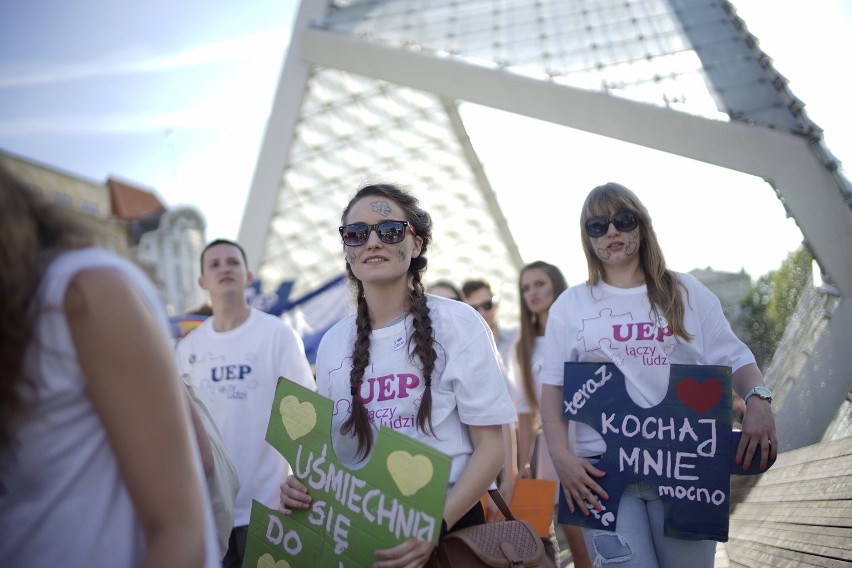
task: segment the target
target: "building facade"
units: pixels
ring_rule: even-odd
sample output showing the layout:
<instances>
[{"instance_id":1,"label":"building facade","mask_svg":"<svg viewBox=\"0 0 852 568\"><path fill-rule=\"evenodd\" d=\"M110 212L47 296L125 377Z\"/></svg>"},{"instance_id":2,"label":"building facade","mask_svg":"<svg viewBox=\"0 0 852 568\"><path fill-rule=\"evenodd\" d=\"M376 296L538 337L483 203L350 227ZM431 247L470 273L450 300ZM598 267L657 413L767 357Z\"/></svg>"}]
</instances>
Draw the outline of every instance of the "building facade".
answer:
<instances>
[{"instance_id":1,"label":"building facade","mask_svg":"<svg viewBox=\"0 0 852 568\"><path fill-rule=\"evenodd\" d=\"M205 243L206 222L200 212L193 207L166 208L152 190L140 187L130 182L111 178L105 183L98 183L0 150L0 163L25 184L54 202L90 219L95 219L101 230L102 245L132 260L147 273L159 292L164 305L170 315L180 314L206 302L206 295L196 282L200 274L199 257Z\"/></svg>"}]
</instances>

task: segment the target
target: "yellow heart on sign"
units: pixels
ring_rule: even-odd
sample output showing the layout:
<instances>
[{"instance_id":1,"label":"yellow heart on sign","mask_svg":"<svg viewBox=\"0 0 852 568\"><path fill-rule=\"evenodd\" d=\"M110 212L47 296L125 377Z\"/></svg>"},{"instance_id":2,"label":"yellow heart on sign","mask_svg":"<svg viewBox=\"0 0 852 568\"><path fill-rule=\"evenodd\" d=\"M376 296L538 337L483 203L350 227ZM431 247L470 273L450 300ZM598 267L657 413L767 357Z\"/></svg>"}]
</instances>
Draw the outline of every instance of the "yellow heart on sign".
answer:
<instances>
[{"instance_id":1,"label":"yellow heart on sign","mask_svg":"<svg viewBox=\"0 0 852 568\"><path fill-rule=\"evenodd\" d=\"M317 416L315 408L310 402L299 402L298 398L292 395L288 395L283 398L280 404L280 409L283 424L291 440L295 440L303 436L312 431L316 424Z\"/></svg>"},{"instance_id":2,"label":"yellow heart on sign","mask_svg":"<svg viewBox=\"0 0 852 568\"><path fill-rule=\"evenodd\" d=\"M290 564L285 560L280 560L276 562L272 555L268 553L264 553L258 560L257 564L257 568L291 568Z\"/></svg>"},{"instance_id":3,"label":"yellow heart on sign","mask_svg":"<svg viewBox=\"0 0 852 568\"><path fill-rule=\"evenodd\" d=\"M426 456L420 455L413 456L405 451L399 450L389 453L387 460L387 468L398 488L404 496L411 496L429 483L433 475L433 464Z\"/></svg>"}]
</instances>

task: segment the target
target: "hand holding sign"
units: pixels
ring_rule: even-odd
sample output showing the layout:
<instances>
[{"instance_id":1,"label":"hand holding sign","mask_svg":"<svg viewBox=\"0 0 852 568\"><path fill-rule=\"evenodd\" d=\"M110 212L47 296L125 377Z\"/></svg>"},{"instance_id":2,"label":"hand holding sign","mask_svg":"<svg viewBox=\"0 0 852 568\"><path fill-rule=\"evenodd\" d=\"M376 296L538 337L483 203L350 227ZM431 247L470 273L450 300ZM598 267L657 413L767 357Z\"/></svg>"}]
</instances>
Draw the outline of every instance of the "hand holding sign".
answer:
<instances>
[{"instance_id":1,"label":"hand holding sign","mask_svg":"<svg viewBox=\"0 0 852 568\"><path fill-rule=\"evenodd\" d=\"M367 566L376 561L375 551L394 547L410 539L436 543L439 536L450 466L450 458L427 446L389 429L381 428L370 460L361 469L351 470L337 460L331 445L331 401L282 377L278 383L266 438L291 464L298 485L307 488L305 509L293 507L290 516L267 508L257 501L253 502L247 548L243 566L253 568L288 568L292 566Z\"/></svg>"}]
</instances>

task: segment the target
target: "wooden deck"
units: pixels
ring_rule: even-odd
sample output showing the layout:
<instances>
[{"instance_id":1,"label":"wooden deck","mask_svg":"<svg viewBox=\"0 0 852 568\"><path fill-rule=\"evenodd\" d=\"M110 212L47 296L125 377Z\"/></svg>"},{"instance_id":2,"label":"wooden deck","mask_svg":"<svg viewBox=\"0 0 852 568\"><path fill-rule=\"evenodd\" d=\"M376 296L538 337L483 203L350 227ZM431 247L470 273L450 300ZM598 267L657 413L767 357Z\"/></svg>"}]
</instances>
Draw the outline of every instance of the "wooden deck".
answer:
<instances>
[{"instance_id":1,"label":"wooden deck","mask_svg":"<svg viewBox=\"0 0 852 568\"><path fill-rule=\"evenodd\" d=\"M725 546L730 568L754 568L763 566L777 568L806 566L831 567L849 567L852 563L852 436L817 444L780 454L774 466L763 475L752 477L733 477L731 491L733 507L729 528L730 539Z\"/></svg>"},{"instance_id":2,"label":"wooden deck","mask_svg":"<svg viewBox=\"0 0 852 568\"><path fill-rule=\"evenodd\" d=\"M828 568L852 566L852 436L836 440L813 445L780 454L772 468L762 475L745 477L733 476L731 485L732 511L729 524L729 542L718 544L714 568L779 568L812 567ZM574 568L561 530L556 530L562 551L559 568Z\"/></svg>"}]
</instances>

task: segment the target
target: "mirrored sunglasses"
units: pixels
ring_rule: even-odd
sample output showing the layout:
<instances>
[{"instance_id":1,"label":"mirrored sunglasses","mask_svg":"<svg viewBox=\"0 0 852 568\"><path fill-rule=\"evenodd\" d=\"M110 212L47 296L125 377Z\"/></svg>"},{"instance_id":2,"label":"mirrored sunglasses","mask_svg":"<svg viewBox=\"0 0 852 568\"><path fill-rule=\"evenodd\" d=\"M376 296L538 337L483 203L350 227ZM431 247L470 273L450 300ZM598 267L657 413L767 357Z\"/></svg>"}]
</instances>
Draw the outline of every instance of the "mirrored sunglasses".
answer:
<instances>
[{"instance_id":1,"label":"mirrored sunglasses","mask_svg":"<svg viewBox=\"0 0 852 568\"><path fill-rule=\"evenodd\" d=\"M357 223L345 225L339 227L339 232L344 244L348 246L355 247L364 245L368 240L371 231L375 231L379 239L386 244L395 244L401 242L405 237L406 227L414 234L414 230L407 221L388 220L375 224L369 225L365 223Z\"/></svg>"},{"instance_id":2,"label":"mirrored sunglasses","mask_svg":"<svg viewBox=\"0 0 852 568\"><path fill-rule=\"evenodd\" d=\"M588 236L596 238L605 235L609 229L611 223L619 232L628 232L634 230L638 225L638 216L633 210L622 210L611 217L599 216L595 216L588 219L585 223L584 227Z\"/></svg>"}]
</instances>

